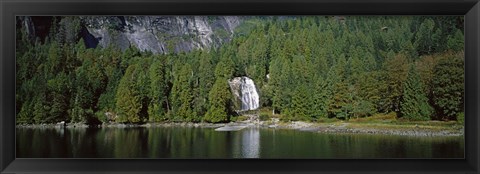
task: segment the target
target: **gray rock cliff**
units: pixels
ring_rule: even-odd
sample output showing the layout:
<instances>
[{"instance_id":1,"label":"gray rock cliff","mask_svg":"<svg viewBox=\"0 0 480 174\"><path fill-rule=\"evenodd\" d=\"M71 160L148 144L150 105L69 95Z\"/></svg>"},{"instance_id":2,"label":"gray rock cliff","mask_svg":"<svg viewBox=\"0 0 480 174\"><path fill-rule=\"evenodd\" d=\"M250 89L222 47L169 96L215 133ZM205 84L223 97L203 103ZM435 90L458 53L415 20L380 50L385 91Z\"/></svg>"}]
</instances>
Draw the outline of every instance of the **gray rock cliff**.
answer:
<instances>
[{"instance_id":1,"label":"gray rock cliff","mask_svg":"<svg viewBox=\"0 0 480 174\"><path fill-rule=\"evenodd\" d=\"M203 49L217 46L232 39L234 29L239 25L242 19L236 16L124 16L90 16L88 17L81 17L87 31L87 35L91 35L97 41L88 41L86 42L98 43L99 46L105 47L111 44L116 46L123 50L131 46L134 46L143 51L150 51L156 54L171 52L175 52L190 51L196 49Z\"/></svg>"}]
</instances>

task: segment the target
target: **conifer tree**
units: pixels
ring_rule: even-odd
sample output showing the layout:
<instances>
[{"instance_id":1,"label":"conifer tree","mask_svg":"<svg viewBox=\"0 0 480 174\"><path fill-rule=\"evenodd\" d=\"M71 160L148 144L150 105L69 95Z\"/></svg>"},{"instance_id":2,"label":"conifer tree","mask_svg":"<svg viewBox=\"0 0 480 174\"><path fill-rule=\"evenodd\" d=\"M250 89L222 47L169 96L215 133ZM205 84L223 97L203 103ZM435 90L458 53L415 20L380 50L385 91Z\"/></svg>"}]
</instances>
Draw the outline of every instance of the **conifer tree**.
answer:
<instances>
[{"instance_id":1,"label":"conifer tree","mask_svg":"<svg viewBox=\"0 0 480 174\"><path fill-rule=\"evenodd\" d=\"M58 74L54 79L48 80L47 84L50 95L49 95L52 100L48 102L51 107L50 111L48 115L54 120L51 120L57 122L62 121L68 121L67 114L69 102L70 94L70 90L71 86L69 83L68 78L66 74L62 72L62 73Z\"/></svg>"},{"instance_id":2,"label":"conifer tree","mask_svg":"<svg viewBox=\"0 0 480 174\"><path fill-rule=\"evenodd\" d=\"M382 98L385 111L392 111L399 112L400 101L403 91L403 85L406 79L408 71L408 60L406 56L402 54L393 55L387 59L384 63L384 70L383 74L384 78L382 82L385 84L385 91L382 91L383 95Z\"/></svg>"},{"instance_id":3,"label":"conifer tree","mask_svg":"<svg viewBox=\"0 0 480 174\"><path fill-rule=\"evenodd\" d=\"M33 101L35 103L33 107L34 110L33 115L33 119L36 124L45 123L49 123L47 122L52 120L47 120L48 113L50 109L50 108L47 104L46 98L44 93L42 92L41 91Z\"/></svg>"},{"instance_id":4,"label":"conifer tree","mask_svg":"<svg viewBox=\"0 0 480 174\"><path fill-rule=\"evenodd\" d=\"M291 67L292 85L289 87L292 92L291 109L290 108L291 114L291 119L296 120L310 120L313 114L312 105L312 100L313 98L311 94L313 93L312 88L312 83L314 75L315 75L313 69L313 65L307 60L303 56L295 55L293 58Z\"/></svg>"},{"instance_id":5,"label":"conifer tree","mask_svg":"<svg viewBox=\"0 0 480 174\"><path fill-rule=\"evenodd\" d=\"M219 122L225 122L229 119L228 115L231 103L231 97L232 95L230 91L228 83L228 79L232 76L233 72L233 66L231 60L227 58L222 58L216 66L215 71L215 76L216 80L212 88L209 93L209 107L205 116L205 121L214 123Z\"/></svg>"},{"instance_id":6,"label":"conifer tree","mask_svg":"<svg viewBox=\"0 0 480 174\"><path fill-rule=\"evenodd\" d=\"M328 94L329 90L327 87L327 81L320 78L316 78L313 83L314 83L313 89L314 91L312 98L312 102L311 115L312 119L325 118L329 117L328 116L328 111L327 113L328 105Z\"/></svg>"},{"instance_id":7,"label":"conifer tree","mask_svg":"<svg viewBox=\"0 0 480 174\"><path fill-rule=\"evenodd\" d=\"M227 79L223 78L218 78L212 88L209 95L210 108L208 110L205 116L205 121L213 123L224 122L228 121L229 117L228 116L228 106L230 103L230 96L232 95L229 89L229 87L227 83Z\"/></svg>"},{"instance_id":8,"label":"conifer tree","mask_svg":"<svg viewBox=\"0 0 480 174\"><path fill-rule=\"evenodd\" d=\"M149 121L154 122L163 121L166 119L165 114L164 104L166 99L166 89L167 85L165 81L164 72L163 62L160 61L160 60L156 60L150 67L149 71L150 85L149 92L149 96L151 99L150 104L148 108Z\"/></svg>"},{"instance_id":9,"label":"conifer tree","mask_svg":"<svg viewBox=\"0 0 480 174\"><path fill-rule=\"evenodd\" d=\"M193 93L191 83L192 69L190 64L186 64L182 66L182 67L176 75L174 81L171 93L171 97L173 114L173 121L192 121L196 114L192 111Z\"/></svg>"},{"instance_id":10,"label":"conifer tree","mask_svg":"<svg viewBox=\"0 0 480 174\"><path fill-rule=\"evenodd\" d=\"M280 105L280 99L278 95L278 93L280 82L280 77L279 79L282 70L281 69L281 64L279 59L274 59L270 64L270 68L269 66L270 71L269 78L270 76L268 83L270 88L270 92L272 96L272 107L274 114L275 112L275 110L280 110L281 106Z\"/></svg>"},{"instance_id":11,"label":"conifer tree","mask_svg":"<svg viewBox=\"0 0 480 174\"><path fill-rule=\"evenodd\" d=\"M447 44L448 49L449 49L453 51L463 51L464 49L464 41L465 43L464 35L462 31L458 29L457 28L454 34L455 35L451 35L448 37Z\"/></svg>"},{"instance_id":12,"label":"conifer tree","mask_svg":"<svg viewBox=\"0 0 480 174\"><path fill-rule=\"evenodd\" d=\"M330 97L328 105L328 110L330 114L338 118L344 119L348 119L352 108L352 102L353 98L351 94L351 88L346 79L346 61L343 54L339 58L337 63L332 67L328 75L327 80L330 86L328 90L331 90L329 97Z\"/></svg>"},{"instance_id":13,"label":"conifer tree","mask_svg":"<svg viewBox=\"0 0 480 174\"><path fill-rule=\"evenodd\" d=\"M420 26L418 31L415 36L414 48L415 46L419 55L430 54L434 52L440 50L436 50L438 46L442 45L438 42L441 36L441 32L440 30L435 28L435 22L431 19L426 19Z\"/></svg>"},{"instance_id":14,"label":"conifer tree","mask_svg":"<svg viewBox=\"0 0 480 174\"><path fill-rule=\"evenodd\" d=\"M139 115L142 106L140 98L138 95L138 91L136 91L133 83L131 83L135 81L135 73L137 66L134 64L128 67L125 74L122 78L119 85L116 96L116 103L117 115L116 122L125 123L125 122L136 123L141 121Z\"/></svg>"},{"instance_id":15,"label":"conifer tree","mask_svg":"<svg viewBox=\"0 0 480 174\"><path fill-rule=\"evenodd\" d=\"M400 112L402 117L406 118L410 120L429 120L431 115L433 111L432 107L428 104L428 99L423 89L423 85L416 70L413 65L411 65L408 74L407 79L403 87L403 94L400 106Z\"/></svg>"},{"instance_id":16,"label":"conifer tree","mask_svg":"<svg viewBox=\"0 0 480 174\"><path fill-rule=\"evenodd\" d=\"M195 100L195 110L198 115L201 116L205 115L205 114L208 109L208 101L209 93L212 88L212 87L215 82L215 68L214 64L215 59L215 55L213 51L209 51L211 52L202 52L200 55L198 75L198 95Z\"/></svg>"},{"instance_id":17,"label":"conifer tree","mask_svg":"<svg viewBox=\"0 0 480 174\"><path fill-rule=\"evenodd\" d=\"M309 120L311 115L311 109L312 109L310 105L311 104L310 100L311 96L309 92L308 93L307 88L305 84L300 84L302 85L299 85L295 88L292 96L292 100L290 112L290 120Z\"/></svg>"}]
</instances>

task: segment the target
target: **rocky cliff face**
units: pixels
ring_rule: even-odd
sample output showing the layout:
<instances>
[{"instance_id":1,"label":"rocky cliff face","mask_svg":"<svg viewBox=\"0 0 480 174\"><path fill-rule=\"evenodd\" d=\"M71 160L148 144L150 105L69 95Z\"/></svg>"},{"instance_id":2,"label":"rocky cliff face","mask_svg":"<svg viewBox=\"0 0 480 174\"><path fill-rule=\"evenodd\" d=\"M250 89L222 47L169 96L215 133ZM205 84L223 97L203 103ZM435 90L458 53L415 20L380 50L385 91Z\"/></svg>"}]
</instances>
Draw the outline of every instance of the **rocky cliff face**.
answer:
<instances>
[{"instance_id":1,"label":"rocky cliff face","mask_svg":"<svg viewBox=\"0 0 480 174\"><path fill-rule=\"evenodd\" d=\"M104 47L112 45L124 50L132 45L143 51L150 51L157 54L169 52L175 52L190 51L194 49L202 49L219 46L223 43L228 42L233 36L234 29L240 24L244 17L232 16L89 16L69 17L35 16L21 16L17 18L17 27L21 27L32 41L36 38L45 39L50 32L51 27L56 24L56 29L68 33L56 33L57 40L62 40L65 35L81 38L85 41L86 46L91 48L99 46ZM74 20L81 24L80 28L75 28Z\"/></svg>"},{"instance_id":2,"label":"rocky cliff face","mask_svg":"<svg viewBox=\"0 0 480 174\"><path fill-rule=\"evenodd\" d=\"M232 38L234 29L241 23L241 17L231 16L124 16L115 17L111 16L90 16L88 17L81 17L84 25L83 37L89 47L95 47L98 45L105 47L111 44L123 49L134 46L144 51L150 51L156 54L170 52L177 52L214 47L228 41Z\"/></svg>"}]
</instances>

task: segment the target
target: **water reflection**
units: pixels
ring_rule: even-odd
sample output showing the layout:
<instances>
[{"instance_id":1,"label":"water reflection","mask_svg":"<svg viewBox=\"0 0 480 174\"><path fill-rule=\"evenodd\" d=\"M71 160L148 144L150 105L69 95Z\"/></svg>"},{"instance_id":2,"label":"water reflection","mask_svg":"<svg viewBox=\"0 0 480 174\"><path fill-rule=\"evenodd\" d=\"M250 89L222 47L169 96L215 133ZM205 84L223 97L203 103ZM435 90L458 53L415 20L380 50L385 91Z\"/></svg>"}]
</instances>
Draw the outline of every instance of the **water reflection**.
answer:
<instances>
[{"instance_id":1,"label":"water reflection","mask_svg":"<svg viewBox=\"0 0 480 174\"><path fill-rule=\"evenodd\" d=\"M260 142L260 133L259 129L253 128L252 129L248 129L242 130L242 153L244 158L259 158Z\"/></svg>"},{"instance_id":2,"label":"water reflection","mask_svg":"<svg viewBox=\"0 0 480 174\"><path fill-rule=\"evenodd\" d=\"M323 134L290 130L258 129L248 128L240 131L226 132L218 132L210 128L192 128L166 127L164 128L113 128L91 129L79 128L57 129L38 129L17 128L17 158L131 158L196 158L200 159L207 158L464 158L464 137L412 137L377 135L345 135Z\"/></svg>"}]
</instances>

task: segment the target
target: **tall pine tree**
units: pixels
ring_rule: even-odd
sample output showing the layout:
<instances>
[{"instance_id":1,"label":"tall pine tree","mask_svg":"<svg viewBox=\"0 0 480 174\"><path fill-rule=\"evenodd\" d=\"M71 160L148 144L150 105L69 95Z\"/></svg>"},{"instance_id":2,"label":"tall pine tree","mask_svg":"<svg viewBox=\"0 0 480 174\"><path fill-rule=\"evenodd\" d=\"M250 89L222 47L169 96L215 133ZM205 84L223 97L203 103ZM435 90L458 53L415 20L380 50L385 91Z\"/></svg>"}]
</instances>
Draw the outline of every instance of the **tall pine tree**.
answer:
<instances>
[{"instance_id":1,"label":"tall pine tree","mask_svg":"<svg viewBox=\"0 0 480 174\"><path fill-rule=\"evenodd\" d=\"M124 123L126 122L133 123L141 122L139 114L142 106L140 98L138 95L138 91L135 90L134 82L136 77L135 73L137 66L135 64L128 66L126 73L122 78L120 82L119 86L117 90L116 101L117 117L114 121Z\"/></svg>"},{"instance_id":2,"label":"tall pine tree","mask_svg":"<svg viewBox=\"0 0 480 174\"><path fill-rule=\"evenodd\" d=\"M417 72L413 65L411 65L408 72L407 79L403 87L403 95L400 106L401 107L400 111L402 116L403 117L410 120L429 120L431 115L433 111L432 107L428 104L428 99L423 89L423 85Z\"/></svg>"},{"instance_id":3,"label":"tall pine tree","mask_svg":"<svg viewBox=\"0 0 480 174\"><path fill-rule=\"evenodd\" d=\"M192 68L190 64L185 64L175 76L171 94L172 107L173 113L173 121L192 121L196 115L192 109L193 97L193 93L191 83L191 78L193 73Z\"/></svg>"}]
</instances>

